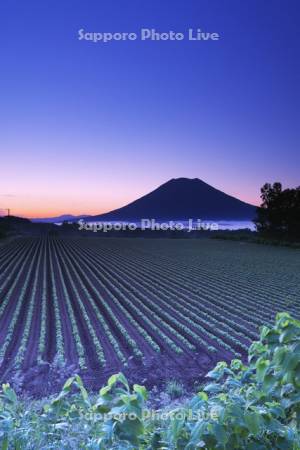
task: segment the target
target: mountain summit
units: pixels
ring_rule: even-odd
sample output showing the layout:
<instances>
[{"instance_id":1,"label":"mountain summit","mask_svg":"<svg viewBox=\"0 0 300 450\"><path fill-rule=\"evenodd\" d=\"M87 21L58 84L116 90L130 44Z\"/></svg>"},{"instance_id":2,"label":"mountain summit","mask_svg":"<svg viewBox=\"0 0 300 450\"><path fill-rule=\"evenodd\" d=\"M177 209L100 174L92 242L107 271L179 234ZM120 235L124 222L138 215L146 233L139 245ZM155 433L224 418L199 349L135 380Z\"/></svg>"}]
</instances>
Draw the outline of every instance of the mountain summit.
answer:
<instances>
[{"instance_id":1,"label":"mountain summit","mask_svg":"<svg viewBox=\"0 0 300 450\"><path fill-rule=\"evenodd\" d=\"M137 221L143 218L152 218L158 220L185 220L189 219L214 220L252 220L255 215L255 207L238 199L228 195L221 191L216 189L199 179L179 178L170 180L151 192L125 206L104 214L89 217L88 220L110 221L114 220L121 221Z\"/></svg>"}]
</instances>

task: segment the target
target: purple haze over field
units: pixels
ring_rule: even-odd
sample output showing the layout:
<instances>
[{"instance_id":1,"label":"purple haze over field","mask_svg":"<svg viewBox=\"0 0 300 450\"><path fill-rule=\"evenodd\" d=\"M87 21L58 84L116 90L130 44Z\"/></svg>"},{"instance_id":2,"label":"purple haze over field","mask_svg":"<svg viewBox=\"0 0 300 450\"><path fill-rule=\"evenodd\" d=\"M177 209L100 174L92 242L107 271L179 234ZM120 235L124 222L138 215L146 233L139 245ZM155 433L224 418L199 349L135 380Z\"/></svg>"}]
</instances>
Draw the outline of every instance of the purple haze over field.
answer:
<instances>
[{"instance_id":1,"label":"purple haze over field","mask_svg":"<svg viewBox=\"0 0 300 450\"><path fill-rule=\"evenodd\" d=\"M251 203L259 203L259 189L264 182L280 180L286 187L299 185L300 98L299 89L299 23L300 9L299 0L264 2L260 0L171 0L89 1L29 0L25 2L3 0L0 7L1 21L1 68L0 145L1 151L0 208L10 207L15 215L42 217L67 213L98 214L121 206L150 191L171 178L184 177L199 178L227 193ZM96 32L138 32L143 27L166 31L173 30L185 33L191 28L220 33L220 40L212 42L170 41L144 41L96 43L78 40L78 29Z\"/></svg>"}]
</instances>

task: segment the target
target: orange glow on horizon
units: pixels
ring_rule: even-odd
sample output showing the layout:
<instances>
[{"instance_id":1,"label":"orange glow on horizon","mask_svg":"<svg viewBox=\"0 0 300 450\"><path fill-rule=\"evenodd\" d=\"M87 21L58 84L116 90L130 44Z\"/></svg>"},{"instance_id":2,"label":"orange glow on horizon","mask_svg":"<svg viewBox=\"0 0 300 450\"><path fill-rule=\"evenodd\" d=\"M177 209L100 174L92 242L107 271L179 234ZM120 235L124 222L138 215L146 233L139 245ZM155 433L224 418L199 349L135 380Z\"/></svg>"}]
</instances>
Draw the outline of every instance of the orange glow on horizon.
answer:
<instances>
[{"instance_id":1,"label":"orange glow on horizon","mask_svg":"<svg viewBox=\"0 0 300 450\"><path fill-rule=\"evenodd\" d=\"M28 204L22 205L20 204L21 202L15 198L14 201L6 201L5 204L1 201L1 209L10 209L10 215L20 217L31 219L49 218L64 215L72 215L76 216L83 215L97 215L111 211L126 204L124 202L121 206L117 203L107 204L99 207L93 206L86 207L75 206L73 202L69 202L64 204L61 203L58 208L51 207L52 205L47 206L46 200L41 206L36 204L38 202L28 202ZM29 203L36 203L33 205L29 205Z\"/></svg>"},{"instance_id":2,"label":"orange glow on horizon","mask_svg":"<svg viewBox=\"0 0 300 450\"><path fill-rule=\"evenodd\" d=\"M86 209L78 207L64 207L62 206L58 209L50 209L42 207L38 208L27 209L26 207L10 207L10 215L32 219L48 218L55 217L63 215L72 215L76 216L85 215L98 215L109 212L113 210L121 207L130 202L124 202L121 204L112 204L110 207L102 208L101 207L97 208ZM247 199L243 200L255 206L259 206L260 202L255 199Z\"/></svg>"},{"instance_id":3,"label":"orange glow on horizon","mask_svg":"<svg viewBox=\"0 0 300 450\"><path fill-rule=\"evenodd\" d=\"M10 215L32 219L48 218L55 217L63 215L72 215L76 216L83 215L97 215L108 212L116 208L112 207L109 209L101 210L100 208L96 210L90 210L88 211L71 208L69 210L66 206L66 209L60 210L62 209L56 210L40 209L32 210L22 209L18 209L10 208Z\"/></svg>"}]
</instances>

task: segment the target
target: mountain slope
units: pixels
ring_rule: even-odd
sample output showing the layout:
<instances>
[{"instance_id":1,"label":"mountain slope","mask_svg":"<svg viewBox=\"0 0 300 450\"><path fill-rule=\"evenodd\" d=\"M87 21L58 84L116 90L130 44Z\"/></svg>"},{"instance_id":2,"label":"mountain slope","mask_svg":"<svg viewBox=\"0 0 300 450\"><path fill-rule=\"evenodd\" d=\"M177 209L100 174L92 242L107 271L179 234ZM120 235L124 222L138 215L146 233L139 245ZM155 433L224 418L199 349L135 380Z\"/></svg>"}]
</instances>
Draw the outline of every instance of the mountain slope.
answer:
<instances>
[{"instance_id":1,"label":"mountain slope","mask_svg":"<svg viewBox=\"0 0 300 450\"><path fill-rule=\"evenodd\" d=\"M255 207L251 205L226 194L216 189L204 182L198 179L179 178L177 179L172 179L148 194L136 200L125 206L107 213L95 216L90 216L87 220L112 220L135 221L144 218L153 218L157 220L185 220L191 218L195 219L228 220L252 220L255 215Z\"/></svg>"}]
</instances>

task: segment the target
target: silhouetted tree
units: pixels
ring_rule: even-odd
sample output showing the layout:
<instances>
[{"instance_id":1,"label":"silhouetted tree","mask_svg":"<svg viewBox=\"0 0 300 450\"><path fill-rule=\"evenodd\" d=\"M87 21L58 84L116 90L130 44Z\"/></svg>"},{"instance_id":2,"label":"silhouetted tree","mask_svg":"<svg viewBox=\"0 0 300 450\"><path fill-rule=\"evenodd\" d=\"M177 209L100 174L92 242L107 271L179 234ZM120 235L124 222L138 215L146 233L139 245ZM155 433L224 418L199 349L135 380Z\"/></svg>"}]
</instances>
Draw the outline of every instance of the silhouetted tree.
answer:
<instances>
[{"instance_id":1,"label":"silhouetted tree","mask_svg":"<svg viewBox=\"0 0 300 450\"><path fill-rule=\"evenodd\" d=\"M289 238L300 238L300 187L293 189L288 189L282 190L282 185L278 182L272 184L266 183L261 189L261 194L262 204L257 210L257 216L255 221L258 231L262 233L283 236Z\"/></svg>"}]
</instances>

